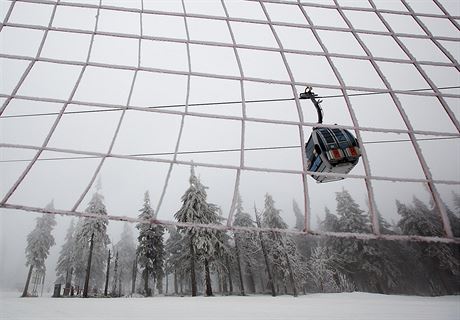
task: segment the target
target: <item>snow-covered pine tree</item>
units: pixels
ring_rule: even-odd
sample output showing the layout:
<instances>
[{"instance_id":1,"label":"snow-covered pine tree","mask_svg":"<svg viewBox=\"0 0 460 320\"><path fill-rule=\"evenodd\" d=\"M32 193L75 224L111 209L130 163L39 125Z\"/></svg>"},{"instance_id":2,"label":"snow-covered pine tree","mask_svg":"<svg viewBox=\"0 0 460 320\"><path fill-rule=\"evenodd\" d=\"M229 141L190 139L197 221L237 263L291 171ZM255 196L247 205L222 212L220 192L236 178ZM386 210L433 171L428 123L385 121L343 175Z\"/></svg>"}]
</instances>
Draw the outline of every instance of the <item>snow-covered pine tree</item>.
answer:
<instances>
[{"instance_id":1,"label":"snow-covered pine tree","mask_svg":"<svg viewBox=\"0 0 460 320\"><path fill-rule=\"evenodd\" d=\"M308 261L309 267L309 273L316 290L320 292L333 292L354 291L354 285L349 281L344 281L347 277L340 271L340 258L326 246L318 246L312 250L312 253Z\"/></svg>"},{"instance_id":2,"label":"snow-covered pine tree","mask_svg":"<svg viewBox=\"0 0 460 320\"><path fill-rule=\"evenodd\" d=\"M86 266L89 255L90 241L93 234L94 234L92 259L91 259L90 282L93 292L103 288L105 280L105 272L106 260L108 255L108 251L107 247L110 242L107 232L108 219L106 219L107 211L103 201L103 197L99 192L95 192L84 212L95 214L101 217L86 217L78 222L76 230L76 236L75 251L79 258L76 260L75 271L79 281L80 287L86 274Z\"/></svg>"},{"instance_id":3,"label":"snow-covered pine tree","mask_svg":"<svg viewBox=\"0 0 460 320\"><path fill-rule=\"evenodd\" d=\"M304 224L305 226L305 217L301 210L300 209L298 204L296 200L294 198L292 203L293 207L293 211L295 215L296 219L296 222L295 229L301 231L305 229Z\"/></svg>"},{"instance_id":4,"label":"snow-covered pine tree","mask_svg":"<svg viewBox=\"0 0 460 320\"><path fill-rule=\"evenodd\" d=\"M144 296L152 296L152 291L149 287L149 280L154 274L154 258L156 249L154 245L154 238L156 234L154 225L149 223L140 223L135 226L139 231L137 252L138 264L142 271L142 275L144 283ZM154 211L151 206L149 193L147 190L144 195L144 202L143 207L139 210L140 212L139 219L148 221L154 218Z\"/></svg>"},{"instance_id":5,"label":"snow-covered pine tree","mask_svg":"<svg viewBox=\"0 0 460 320\"><path fill-rule=\"evenodd\" d=\"M182 236L175 227L171 227L167 230L169 231L169 236L166 242L165 249L166 253L165 270L167 274L173 274L174 284L174 292L177 296L179 293L179 285L186 274L190 272L189 267L190 256L189 247L189 240L184 240Z\"/></svg>"},{"instance_id":6,"label":"snow-covered pine tree","mask_svg":"<svg viewBox=\"0 0 460 320\"><path fill-rule=\"evenodd\" d=\"M257 235L255 232L234 231L234 235L237 265L239 275L240 291L241 295L245 294L244 284L245 282L245 274L249 287L249 291L254 294L256 289L255 282L255 278L254 274L259 265L258 258L260 255L260 248L258 244ZM254 227L254 222L249 214L244 210L241 196L238 191L235 209L234 221L233 225L239 227Z\"/></svg>"},{"instance_id":7,"label":"snow-covered pine tree","mask_svg":"<svg viewBox=\"0 0 460 320\"><path fill-rule=\"evenodd\" d=\"M458 216L460 216L460 193L454 192L453 190L452 195L453 203L455 214Z\"/></svg>"},{"instance_id":8,"label":"snow-covered pine tree","mask_svg":"<svg viewBox=\"0 0 460 320\"><path fill-rule=\"evenodd\" d=\"M55 243L54 237L51 233L56 223L55 218L53 214L44 214L40 217L36 218L36 227L27 235L27 245L25 250L26 256L26 264L29 268L28 274L22 297L26 297L28 294L28 288L32 272L34 268L38 272L45 273L46 270L45 261L49 253L49 250ZM44 209L50 210L54 210L54 204L52 200Z\"/></svg>"},{"instance_id":9,"label":"snow-covered pine tree","mask_svg":"<svg viewBox=\"0 0 460 320\"><path fill-rule=\"evenodd\" d=\"M77 221L74 233L74 273L74 282L78 289L83 288L84 281L88 256L87 255L87 251L89 247L87 241L83 241L83 239L79 239L78 235L82 234L82 230L83 226L84 218L79 218Z\"/></svg>"},{"instance_id":10,"label":"snow-covered pine tree","mask_svg":"<svg viewBox=\"0 0 460 320\"><path fill-rule=\"evenodd\" d=\"M291 237L295 242L298 254L300 255L303 261L309 261L312 250L317 247L318 239L312 238L313 237L308 237L302 234L292 235ZM301 210L296 200L293 198L293 211L296 218L296 229L300 231L305 231L305 215ZM303 291L306 295L307 289L307 283L305 278L303 284ZM302 269L301 273L307 276L308 274Z\"/></svg>"},{"instance_id":11,"label":"snow-covered pine tree","mask_svg":"<svg viewBox=\"0 0 460 320\"><path fill-rule=\"evenodd\" d=\"M397 211L401 218L398 224L404 234L409 235L434 236L442 236L443 232L442 225L439 218L420 200L414 196L413 199L413 206L409 206L400 202L397 199L396 203Z\"/></svg>"},{"instance_id":12,"label":"snow-covered pine tree","mask_svg":"<svg viewBox=\"0 0 460 320\"><path fill-rule=\"evenodd\" d=\"M181 232L188 236L190 249L190 262L192 293L193 297L197 294L197 290L195 274L195 265L198 257L204 261L205 275L206 295L211 296L212 292L210 273L209 266L215 256L220 254L224 247L220 232L214 229L209 229L188 227L186 228L178 228ZM195 175L194 168L192 165L189 181L190 185L182 197L182 207L175 214L175 219L179 222L203 224L220 224L219 209L216 205L207 202L207 197L206 188Z\"/></svg>"},{"instance_id":13,"label":"snow-covered pine tree","mask_svg":"<svg viewBox=\"0 0 460 320\"><path fill-rule=\"evenodd\" d=\"M452 210L448 210L448 216L449 216L452 229L453 233L455 237L460 237L460 194L453 192L452 193L454 206L453 207L453 212Z\"/></svg>"},{"instance_id":14,"label":"snow-covered pine tree","mask_svg":"<svg viewBox=\"0 0 460 320\"><path fill-rule=\"evenodd\" d=\"M266 236L270 258L274 266L273 271L275 277L275 281L280 280L286 289L288 281L289 282L293 291L294 296L297 296L297 283L301 281L304 277L299 273L303 270L301 258L296 249L295 243L291 237L277 232L269 232ZM265 196L265 205L262 217L262 226L267 228L284 229L289 228L280 215L281 210L276 209L272 196L267 193Z\"/></svg>"},{"instance_id":15,"label":"snow-covered pine tree","mask_svg":"<svg viewBox=\"0 0 460 320\"><path fill-rule=\"evenodd\" d=\"M339 230L339 226L338 217L334 214L331 213L328 207L325 207L325 216L324 220L320 221L319 226L319 230L326 232L338 232Z\"/></svg>"},{"instance_id":16,"label":"snow-covered pine tree","mask_svg":"<svg viewBox=\"0 0 460 320\"><path fill-rule=\"evenodd\" d=\"M432 294L453 294L458 288L454 285L460 275L460 268L458 246L439 243L415 243L410 245L418 255L418 260L422 261L428 275L426 280L430 283ZM427 236L442 236L444 232L440 219L435 207L431 209L417 197L413 197L413 204L412 206L396 202L398 213L402 217L398 224L404 234L411 234ZM438 285L436 286L432 285L435 281Z\"/></svg>"},{"instance_id":17,"label":"snow-covered pine tree","mask_svg":"<svg viewBox=\"0 0 460 320\"><path fill-rule=\"evenodd\" d=\"M266 273L268 277L268 284L270 287L271 292L272 296L276 296L276 291L274 277L268 251L267 248L266 242L262 233L263 232L258 232L260 246L264 260L266 271ZM256 219L256 223L258 228L262 228L261 218L261 214L258 211L255 205L254 206L255 215ZM261 276L262 291L265 291L264 286L264 278Z\"/></svg>"},{"instance_id":18,"label":"snow-covered pine tree","mask_svg":"<svg viewBox=\"0 0 460 320\"><path fill-rule=\"evenodd\" d=\"M371 231L369 218L364 211L360 209L358 204L357 204L346 189L342 189L342 191L336 193L337 207L336 211L339 218L338 223L339 231L342 232L369 233Z\"/></svg>"},{"instance_id":19,"label":"snow-covered pine tree","mask_svg":"<svg viewBox=\"0 0 460 320\"><path fill-rule=\"evenodd\" d=\"M164 241L164 234L165 230L163 225L154 225L153 241L153 246L155 250L154 252L152 264L152 270L153 274L152 275L154 278L156 283L156 287L160 295L163 293L163 280L165 272L164 271L164 266L166 255Z\"/></svg>"},{"instance_id":20,"label":"snow-covered pine tree","mask_svg":"<svg viewBox=\"0 0 460 320\"><path fill-rule=\"evenodd\" d=\"M120 240L115 244L115 249L119 256L119 279L123 288L129 289L132 279L132 269L134 261L136 257L136 246L135 242L132 228L129 223L125 223L121 235Z\"/></svg>"},{"instance_id":21,"label":"snow-covered pine tree","mask_svg":"<svg viewBox=\"0 0 460 320\"><path fill-rule=\"evenodd\" d=\"M388 291L388 287L394 286L399 275L391 254L387 247L376 241L365 241L357 239L345 239L338 241L336 239L332 241L332 246L343 262L343 269L347 271L347 276L353 280L357 287L361 290L375 291L383 293ZM351 196L347 190L343 189L336 193L338 221L338 228L339 232L367 233L371 232L369 216L361 209Z\"/></svg>"},{"instance_id":22,"label":"snow-covered pine tree","mask_svg":"<svg viewBox=\"0 0 460 320\"><path fill-rule=\"evenodd\" d=\"M71 221L65 237L65 241L61 248L60 254L57 262L56 269L56 277L57 275L56 283L64 283L66 288L70 288L72 280L74 264L75 262L75 240L74 236L75 232L75 224L73 218Z\"/></svg>"},{"instance_id":23,"label":"snow-covered pine tree","mask_svg":"<svg viewBox=\"0 0 460 320\"><path fill-rule=\"evenodd\" d=\"M376 211L376 213L378 216L378 221L379 225L380 233L385 234L395 234L393 226L379 213L381 212Z\"/></svg>"}]
</instances>

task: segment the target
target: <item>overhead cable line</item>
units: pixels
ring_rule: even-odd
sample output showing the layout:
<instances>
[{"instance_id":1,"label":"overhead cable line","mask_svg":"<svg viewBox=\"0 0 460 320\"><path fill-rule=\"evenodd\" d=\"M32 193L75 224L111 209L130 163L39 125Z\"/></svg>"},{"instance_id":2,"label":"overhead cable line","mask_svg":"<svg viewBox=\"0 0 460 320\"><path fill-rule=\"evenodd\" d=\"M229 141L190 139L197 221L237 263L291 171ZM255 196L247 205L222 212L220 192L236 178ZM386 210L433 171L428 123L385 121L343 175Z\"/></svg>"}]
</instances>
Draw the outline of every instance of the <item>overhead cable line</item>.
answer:
<instances>
[{"instance_id":1,"label":"overhead cable line","mask_svg":"<svg viewBox=\"0 0 460 320\"><path fill-rule=\"evenodd\" d=\"M233 101L210 102L196 103L192 103L188 104L189 107L210 106L225 105L236 104L240 104L244 102L241 100ZM106 109L91 110L73 111L65 112L66 115L71 114L76 114L95 113L115 111L122 111L124 108L104 108ZM47 113L24 114L16 115L12 115L0 116L0 118L21 118L26 117L49 116L58 115L60 112L49 112ZM295 100L295 98L278 98L274 99L265 99L245 100L244 103L278 102L291 101ZM169 105L160 105L156 106L146 107L146 109L157 109L176 108L185 107L185 104L171 104ZM388 94L388 92L369 92L365 93L358 93L346 94L350 97L357 96L368 96L373 95ZM432 91L432 88L425 88L423 89L415 89L407 90L407 92L415 92ZM322 99L343 97L345 95L341 94L340 95L318 96L318 98ZM460 89L460 86L448 86L437 88L440 90L456 89Z\"/></svg>"},{"instance_id":2,"label":"overhead cable line","mask_svg":"<svg viewBox=\"0 0 460 320\"><path fill-rule=\"evenodd\" d=\"M221 153L228 152L238 152L242 149L234 149L225 149L207 150L185 151L177 152L178 155L191 154ZM80 157L63 157L41 158L37 159L37 161L69 160L94 159L101 158L101 156L82 156ZM295 149L301 147L298 145L294 145L290 146L261 147L250 148L246 148L242 150L246 151L260 151L267 150L290 149ZM157 156L161 156L174 155L174 152L162 152L160 153L144 153L130 154L127 156L136 157ZM398 139L396 140L389 140L371 141L363 142L363 144L395 143L404 142L411 142L411 139ZM417 139L417 141L427 141L444 140L459 139L460 137L439 137L435 138L427 138ZM29 162L32 159L13 159L11 160L0 160L0 163Z\"/></svg>"}]
</instances>

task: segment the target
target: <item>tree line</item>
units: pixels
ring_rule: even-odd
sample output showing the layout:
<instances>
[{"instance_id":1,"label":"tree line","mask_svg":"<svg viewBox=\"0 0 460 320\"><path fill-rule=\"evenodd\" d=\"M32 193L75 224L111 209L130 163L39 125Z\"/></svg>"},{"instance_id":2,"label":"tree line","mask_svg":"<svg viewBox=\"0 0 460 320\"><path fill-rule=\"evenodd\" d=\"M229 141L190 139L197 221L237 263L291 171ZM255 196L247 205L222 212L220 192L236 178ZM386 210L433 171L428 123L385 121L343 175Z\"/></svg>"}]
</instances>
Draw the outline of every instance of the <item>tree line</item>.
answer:
<instances>
[{"instance_id":1,"label":"tree line","mask_svg":"<svg viewBox=\"0 0 460 320\"><path fill-rule=\"evenodd\" d=\"M125 223L119 242L111 245L107 232L107 212L102 194L95 192L85 211L101 218L79 218L77 223L71 222L56 266L56 282L64 285L64 295L117 296L139 294L146 296L158 294L183 295L248 294L295 295L317 292L365 291L374 293L433 295L458 294L460 290L460 245L437 242L366 240L328 236L322 237L276 231L288 228L272 196L266 193L263 209L253 208L255 218L244 208L241 196L237 194L233 226L247 228L235 230L199 227L193 225L223 225L225 221L218 206L208 202L206 189L191 167L188 187L181 199L181 208L173 215L176 221L182 223L180 227L164 226L156 223L148 192L144 196L144 201L138 215L140 219L153 222L137 224L138 234L137 240L130 225ZM390 225L379 213L378 218L381 233L441 237L444 233L439 215L432 204L428 205L414 197L412 203L395 202L400 220ZM336 193L336 213L332 213L326 206L324 219L319 220L319 230L327 232L371 233L370 215L358 205L346 189ZM46 258L54 241L51 231L56 223L53 214L37 218L36 228L27 236L26 261L29 271L23 295L27 296L32 270L44 273ZM460 237L460 195L453 193L454 211L446 207L455 237ZM304 216L294 199L292 211L296 218L295 230L303 231ZM274 231L249 231L255 227L275 229ZM51 202L47 208L54 209Z\"/></svg>"}]
</instances>

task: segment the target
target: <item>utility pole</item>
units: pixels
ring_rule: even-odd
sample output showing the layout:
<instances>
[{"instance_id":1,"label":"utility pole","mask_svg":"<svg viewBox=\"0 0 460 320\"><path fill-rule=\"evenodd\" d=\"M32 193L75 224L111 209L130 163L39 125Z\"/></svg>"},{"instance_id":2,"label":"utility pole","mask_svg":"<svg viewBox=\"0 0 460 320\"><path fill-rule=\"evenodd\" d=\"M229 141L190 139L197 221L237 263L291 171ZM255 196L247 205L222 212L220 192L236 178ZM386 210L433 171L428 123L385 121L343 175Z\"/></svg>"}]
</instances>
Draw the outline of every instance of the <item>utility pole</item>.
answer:
<instances>
[{"instance_id":1,"label":"utility pole","mask_svg":"<svg viewBox=\"0 0 460 320\"><path fill-rule=\"evenodd\" d=\"M89 282L91 267L92 254L93 250L94 237L94 233L92 233L90 243L90 249L88 258L88 262L86 271L85 284L84 283L83 297L86 298L88 297L88 290Z\"/></svg>"},{"instance_id":2,"label":"utility pole","mask_svg":"<svg viewBox=\"0 0 460 320\"><path fill-rule=\"evenodd\" d=\"M107 267L106 274L105 285L104 292L104 296L107 296L108 286L109 277L110 267L111 253L110 249L108 253Z\"/></svg>"}]
</instances>

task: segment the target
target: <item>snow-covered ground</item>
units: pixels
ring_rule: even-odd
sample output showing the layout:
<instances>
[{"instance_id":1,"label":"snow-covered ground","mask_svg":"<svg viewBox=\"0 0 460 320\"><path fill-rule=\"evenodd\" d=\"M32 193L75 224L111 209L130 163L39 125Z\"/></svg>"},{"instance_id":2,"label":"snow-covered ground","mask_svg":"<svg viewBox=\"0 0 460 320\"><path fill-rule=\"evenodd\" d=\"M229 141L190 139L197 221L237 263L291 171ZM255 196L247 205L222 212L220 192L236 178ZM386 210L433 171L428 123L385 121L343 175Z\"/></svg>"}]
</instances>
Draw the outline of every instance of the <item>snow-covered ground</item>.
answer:
<instances>
[{"instance_id":1,"label":"snow-covered ground","mask_svg":"<svg viewBox=\"0 0 460 320\"><path fill-rule=\"evenodd\" d=\"M217 319L248 320L284 320L297 319L334 320L338 319L367 320L424 320L428 319L439 320L460 320L460 296L430 297L400 296L392 296L362 293L318 294L313 294L296 298L288 296L273 297L269 296L260 296L242 297L238 296L224 297L172 297L97 299L65 298L56 299L50 298L18 298L19 293L2 293L0 297L0 319L19 319L23 320L30 319L38 320L93 319L103 320L124 319L147 319L166 320L170 319L211 320Z\"/></svg>"}]
</instances>

